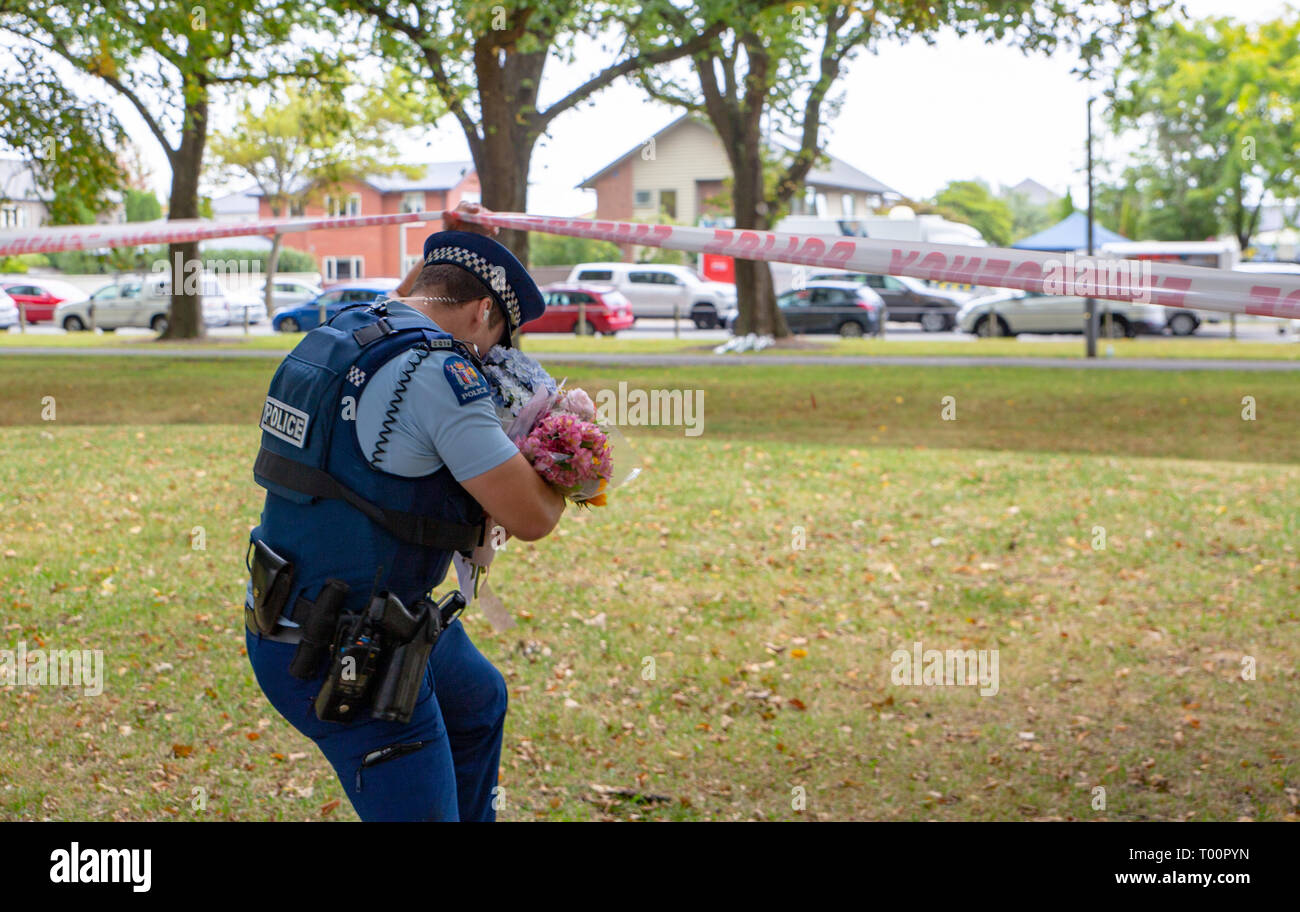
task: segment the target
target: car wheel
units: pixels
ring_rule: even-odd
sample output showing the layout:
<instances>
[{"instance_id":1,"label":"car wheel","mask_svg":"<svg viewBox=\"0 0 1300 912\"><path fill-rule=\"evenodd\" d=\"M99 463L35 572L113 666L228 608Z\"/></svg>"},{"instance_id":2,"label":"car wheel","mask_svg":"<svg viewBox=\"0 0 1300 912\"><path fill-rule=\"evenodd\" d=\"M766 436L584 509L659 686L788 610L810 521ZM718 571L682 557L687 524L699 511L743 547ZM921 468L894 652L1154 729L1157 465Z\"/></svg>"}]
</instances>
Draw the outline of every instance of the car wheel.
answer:
<instances>
[{"instance_id":1,"label":"car wheel","mask_svg":"<svg viewBox=\"0 0 1300 912\"><path fill-rule=\"evenodd\" d=\"M1110 320L1112 325L1111 332L1107 335L1107 321L1104 314L1099 317L1098 328L1098 338L1132 338L1136 335L1135 331L1124 317L1112 314Z\"/></svg>"},{"instance_id":2,"label":"car wheel","mask_svg":"<svg viewBox=\"0 0 1300 912\"><path fill-rule=\"evenodd\" d=\"M278 329L282 332L289 333L296 333L300 331L300 327L295 318L287 317L280 322Z\"/></svg>"},{"instance_id":3,"label":"car wheel","mask_svg":"<svg viewBox=\"0 0 1300 912\"><path fill-rule=\"evenodd\" d=\"M1168 320L1168 325L1173 335L1178 336L1189 336L1196 332L1199 325L1198 321L1194 315L1187 313L1176 313Z\"/></svg>"},{"instance_id":4,"label":"car wheel","mask_svg":"<svg viewBox=\"0 0 1300 912\"><path fill-rule=\"evenodd\" d=\"M700 329L710 329L717 328L719 324L717 313L715 308L711 305L703 304L705 305L697 305L692 311L692 320L695 326Z\"/></svg>"},{"instance_id":5,"label":"car wheel","mask_svg":"<svg viewBox=\"0 0 1300 912\"><path fill-rule=\"evenodd\" d=\"M839 325L838 330L841 337L848 338L858 338L863 336L865 331L863 325L859 322L855 320L847 320Z\"/></svg>"},{"instance_id":6,"label":"car wheel","mask_svg":"<svg viewBox=\"0 0 1300 912\"><path fill-rule=\"evenodd\" d=\"M950 324L948 316L941 311L936 309L924 311L920 318L921 328L926 332L939 332L948 330Z\"/></svg>"},{"instance_id":7,"label":"car wheel","mask_svg":"<svg viewBox=\"0 0 1300 912\"><path fill-rule=\"evenodd\" d=\"M169 327L169 321L167 316L162 314L157 314L151 320L149 325L152 330L159 335L165 334Z\"/></svg>"},{"instance_id":8,"label":"car wheel","mask_svg":"<svg viewBox=\"0 0 1300 912\"><path fill-rule=\"evenodd\" d=\"M1013 335L1006 321L998 315L991 319L987 316L981 316L974 325L974 332L976 336L987 338L998 336L1009 337Z\"/></svg>"},{"instance_id":9,"label":"car wheel","mask_svg":"<svg viewBox=\"0 0 1300 912\"><path fill-rule=\"evenodd\" d=\"M64 320L62 325L65 330L71 332L81 331L85 329L85 324L78 316L67 316Z\"/></svg>"}]
</instances>

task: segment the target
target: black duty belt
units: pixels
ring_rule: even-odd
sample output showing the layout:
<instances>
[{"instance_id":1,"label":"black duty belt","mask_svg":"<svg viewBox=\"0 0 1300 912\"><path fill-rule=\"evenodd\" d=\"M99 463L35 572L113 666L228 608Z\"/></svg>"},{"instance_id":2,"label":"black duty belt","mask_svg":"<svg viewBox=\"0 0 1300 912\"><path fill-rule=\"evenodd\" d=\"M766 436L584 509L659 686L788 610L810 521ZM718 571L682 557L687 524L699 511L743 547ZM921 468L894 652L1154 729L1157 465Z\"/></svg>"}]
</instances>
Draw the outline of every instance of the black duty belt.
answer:
<instances>
[{"instance_id":1,"label":"black duty belt","mask_svg":"<svg viewBox=\"0 0 1300 912\"><path fill-rule=\"evenodd\" d=\"M265 478L271 482L312 497L343 500L403 542L444 551L470 550L480 545L484 527L482 523L471 525L450 522L412 513L384 508L366 499L326 472L261 448L254 466L254 474Z\"/></svg>"}]
</instances>

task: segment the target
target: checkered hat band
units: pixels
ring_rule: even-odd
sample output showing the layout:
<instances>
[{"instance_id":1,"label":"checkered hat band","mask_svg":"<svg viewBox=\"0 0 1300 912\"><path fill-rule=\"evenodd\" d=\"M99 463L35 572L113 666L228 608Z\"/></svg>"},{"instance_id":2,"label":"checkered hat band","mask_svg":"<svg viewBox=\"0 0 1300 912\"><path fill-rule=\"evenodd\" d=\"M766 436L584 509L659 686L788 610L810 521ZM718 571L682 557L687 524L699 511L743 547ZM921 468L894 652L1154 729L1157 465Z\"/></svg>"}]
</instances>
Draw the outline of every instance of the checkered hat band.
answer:
<instances>
[{"instance_id":1,"label":"checkered hat band","mask_svg":"<svg viewBox=\"0 0 1300 912\"><path fill-rule=\"evenodd\" d=\"M504 280L504 270L499 270L480 255L470 250L460 247L442 247L431 249L425 259L425 266L437 263L450 263L466 269L478 278L497 295L507 310L512 330L516 329L521 323L521 314L515 293Z\"/></svg>"}]
</instances>

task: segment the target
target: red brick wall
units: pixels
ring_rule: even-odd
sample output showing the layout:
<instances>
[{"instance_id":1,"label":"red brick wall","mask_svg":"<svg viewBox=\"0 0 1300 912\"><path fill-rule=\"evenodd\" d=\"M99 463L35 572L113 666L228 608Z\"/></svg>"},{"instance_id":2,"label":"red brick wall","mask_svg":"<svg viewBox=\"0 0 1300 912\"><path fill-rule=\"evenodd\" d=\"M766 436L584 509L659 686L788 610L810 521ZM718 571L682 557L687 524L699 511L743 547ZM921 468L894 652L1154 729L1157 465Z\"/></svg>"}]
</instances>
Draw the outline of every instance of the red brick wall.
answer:
<instances>
[{"instance_id":1,"label":"red brick wall","mask_svg":"<svg viewBox=\"0 0 1300 912\"><path fill-rule=\"evenodd\" d=\"M441 219L430 222L372 226L350 229L326 229L284 235L284 245L308 253L314 257L320 270L324 275L324 257L363 257L364 277L402 277L402 238L405 233L407 255L420 255L426 235L442 229ZM351 182L343 185L335 195L345 199L353 192L361 195L361 215L395 214L401 211L403 195L400 191L382 194L364 182ZM432 210L454 208L464 193L479 193L478 176L471 170L456 187L448 191L425 191L425 209ZM306 207L304 215L308 217L325 217L323 197ZM266 199L259 202L259 218L272 218Z\"/></svg>"},{"instance_id":2,"label":"red brick wall","mask_svg":"<svg viewBox=\"0 0 1300 912\"><path fill-rule=\"evenodd\" d=\"M596 181L597 203L596 218L601 219L627 221L632 219L634 198L632 181L633 169L630 162L624 162L607 174ZM624 261L632 261L632 248L627 245L620 245Z\"/></svg>"}]
</instances>

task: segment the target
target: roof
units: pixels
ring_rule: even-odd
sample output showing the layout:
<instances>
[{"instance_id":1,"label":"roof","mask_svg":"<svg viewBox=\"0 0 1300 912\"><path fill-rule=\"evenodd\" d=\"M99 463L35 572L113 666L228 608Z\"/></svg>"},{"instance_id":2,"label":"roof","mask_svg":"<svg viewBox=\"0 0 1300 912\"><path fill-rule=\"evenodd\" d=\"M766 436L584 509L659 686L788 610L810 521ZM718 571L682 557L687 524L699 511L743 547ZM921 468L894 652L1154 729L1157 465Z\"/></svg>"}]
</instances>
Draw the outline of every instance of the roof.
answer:
<instances>
[{"instance_id":1,"label":"roof","mask_svg":"<svg viewBox=\"0 0 1300 912\"><path fill-rule=\"evenodd\" d=\"M364 182L381 193L433 191L442 191L454 188L470 173L475 170L473 161L452 161L421 164L412 166L425 169L419 177L411 178L399 172L392 174L370 175L363 178ZM258 189L251 189L247 194L253 197L265 195ZM291 189L295 192L302 187L301 181Z\"/></svg>"},{"instance_id":2,"label":"roof","mask_svg":"<svg viewBox=\"0 0 1300 912\"><path fill-rule=\"evenodd\" d=\"M1026 178L1009 188L1011 192L1023 194L1031 200L1042 199L1059 199L1059 195L1044 185L1030 178Z\"/></svg>"},{"instance_id":3,"label":"roof","mask_svg":"<svg viewBox=\"0 0 1300 912\"><path fill-rule=\"evenodd\" d=\"M902 195L897 191L842 160L824 153L828 162L824 168L813 166L804 183L811 185L879 194ZM688 113L679 117L611 162L577 185L579 189L594 189L595 182L642 150L650 139L656 140L687 122L692 121L714 132L712 126L692 114ZM799 145L786 137L774 136L769 139L770 144L791 151L796 151Z\"/></svg>"},{"instance_id":4,"label":"roof","mask_svg":"<svg viewBox=\"0 0 1300 912\"><path fill-rule=\"evenodd\" d=\"M43 202L53 199L51 194L44 192L37 186L33 170L26 162L16 158L0 158L0 198L16 201Z\"/></svg>"},{"instance_id":5,"label":"roof","mask_svg":"<svg viewBox=\"0 0 1300 912\"><path fill-rule=\"evenodd\" d=\"M1013 248L1050 251L1077 251L1087 248L1087 215L1081 211L1075 211L1059 223L1014 243ZM1093 236L1094 249L1098 249L1104 244L1129 240L1093 221Z\"/></svg>"}]
</instances>

